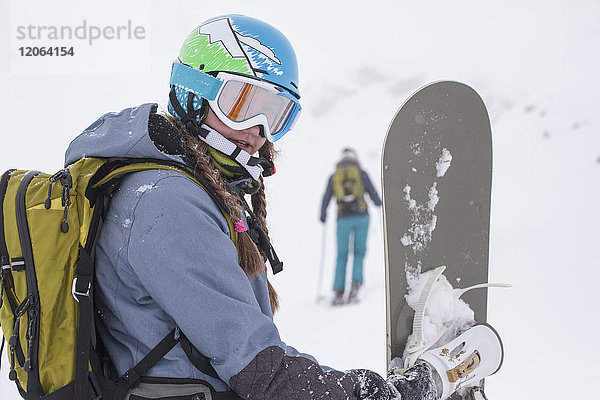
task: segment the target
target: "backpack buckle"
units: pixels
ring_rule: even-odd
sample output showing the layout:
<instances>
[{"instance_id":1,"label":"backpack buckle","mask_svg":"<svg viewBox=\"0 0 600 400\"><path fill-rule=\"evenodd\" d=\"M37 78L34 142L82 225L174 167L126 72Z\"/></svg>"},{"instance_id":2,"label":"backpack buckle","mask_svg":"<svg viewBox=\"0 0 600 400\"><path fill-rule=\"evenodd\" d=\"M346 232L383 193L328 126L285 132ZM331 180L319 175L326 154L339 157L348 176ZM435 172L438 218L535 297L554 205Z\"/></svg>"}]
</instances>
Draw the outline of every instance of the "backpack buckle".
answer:
<instances>
[{"instance_id":1,"label":"backpack buckle","mask_svg":"<svg viewBox=\"0 0 600 400\"><path fill-rule=\"evenodd\" d=\"M81 292L77 291L77 282L78 278L76 276L73 281L72 288L72 294L74 298L78 303L80 301L79 300L78 296L87 297L89 298L90 296L91 282L88 282L87 291L85 292Z\"/></svg>"}]
</instances>

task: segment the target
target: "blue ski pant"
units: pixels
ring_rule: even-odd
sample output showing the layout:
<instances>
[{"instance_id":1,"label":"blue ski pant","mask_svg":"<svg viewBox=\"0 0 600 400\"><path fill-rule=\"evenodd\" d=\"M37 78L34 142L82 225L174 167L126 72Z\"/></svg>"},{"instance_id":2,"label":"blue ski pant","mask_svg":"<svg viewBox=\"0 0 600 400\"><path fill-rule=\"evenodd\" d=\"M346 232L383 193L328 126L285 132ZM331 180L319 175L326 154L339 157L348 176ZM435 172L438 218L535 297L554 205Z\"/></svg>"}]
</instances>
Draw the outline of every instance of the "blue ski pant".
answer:
<instances>
[{"instance_id":1,"label":"blue ski pant","mask_svg":"<svg viewBox=\"0 0 600 400\"><path fill-rule=\"evenodd\" d=\"M369 220L369 215L354 216L341 218L337 219L337 257L333 290L336 291L344 291L345 288L346 268L349 250L350 239L353 237L353 258L352 281L363 282L363 263L366 252L366 244L368 232Z\"/></svg>"}]
</instances>

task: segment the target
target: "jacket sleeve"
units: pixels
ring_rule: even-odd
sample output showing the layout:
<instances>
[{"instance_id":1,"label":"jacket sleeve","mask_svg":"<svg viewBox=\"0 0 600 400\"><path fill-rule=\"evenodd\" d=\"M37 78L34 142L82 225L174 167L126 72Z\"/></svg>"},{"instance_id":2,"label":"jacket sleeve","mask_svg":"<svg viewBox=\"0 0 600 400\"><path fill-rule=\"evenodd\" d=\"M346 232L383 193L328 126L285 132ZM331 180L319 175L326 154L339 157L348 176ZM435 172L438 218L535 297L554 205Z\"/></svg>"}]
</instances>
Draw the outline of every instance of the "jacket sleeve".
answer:
<instances>
[{"instance_id":1,"label":"jacket sleeve","mask_svg":"<svg viewBox=\"0 0 600 400\"><path fill-rule=\"evenodd\" d=\"M382 202L377 191L373 185L367 173L363 170L361 170L361 174L365 191L369 194L369 196L373 202L376 206L381 206Z\"/></svg>"},{"instance_id":2,"label":"jacket sleeve","mask_svg":"<svg viewBox=\"0 0 600 400\"><path fill-rule=\"evenodd\" d=\"M257 399L354 399L356 376L338 371L324 371L313 357L298 352L282 342L271 315L262 311L250 281L239 265L237 249L230 239L226 221L208 194L184 176L176 174L157 181L140 196L133 213L127 255L129 263L148 293L162 310L172 318L199 351L208 358L221 379L242 397ZM315 393L321 393L322 397L314 397Z\"/></svg>"},{"instance_id":3,"label":"jacket sleeve","mask_svg":"<svg viewBox=\"0 0 600 400\"><path fill-rule=\"evenodd\" d=\"M322 201L320 213L320 220L325 223L326 217L327 209L332 196L333 190L333 176L330 176L328 180L328 181L325 192L323 196Z\"/></svg>"}]
</instances>

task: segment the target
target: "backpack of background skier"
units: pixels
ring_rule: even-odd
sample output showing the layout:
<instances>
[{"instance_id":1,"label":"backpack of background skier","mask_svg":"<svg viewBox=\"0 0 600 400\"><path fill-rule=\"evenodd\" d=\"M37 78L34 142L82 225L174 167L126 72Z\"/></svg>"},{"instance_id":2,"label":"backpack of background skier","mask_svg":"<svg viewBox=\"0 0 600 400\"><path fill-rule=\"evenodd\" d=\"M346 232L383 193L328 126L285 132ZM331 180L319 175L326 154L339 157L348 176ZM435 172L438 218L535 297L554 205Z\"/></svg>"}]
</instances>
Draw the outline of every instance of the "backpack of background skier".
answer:
<instances>
[{"instance_id":1,"label":"backpack of background skier","mask_svg":"<svg viewBox=\"0 0 600 400\"><path fill-rule=\"evenodd\" d=\"M332 177L333 182L333 193L337 201L338 213L340 215L361 213L365 211L367 206L364 197L364 188L359 164L353 160L344 160L337 164L336 169Z\"/></svg>"},{"instance_id":2,"label":"backpack of background skier","mask_svg":"<svg viewBox=\"0 0 600 400\"><path fill-rule=\"evenodd\" d=\"M218 198L190 171L164 161L121 159L84 158L52 175L27 170L10 170L3 174L0 183L0 243L1 271L0 322L4 340L8 340L9 378L15 382L22 397L28 399L60 400L123 399L129 390L137 385L146 372L179 342L192 362L203 372L218 378L208 361L193 356L190 343L178 329L174 329L137 365L121 377L117 375L96 333L95 325L102 322L96 319L93 301L95 247L105 211L108 207L111 193L116 189L120 179L127 173L150 169L168 169L183 173L206 190L220 208L230 227L232 241L236 244L237 238L232 222Z\"/></svg>"}]
</instances>

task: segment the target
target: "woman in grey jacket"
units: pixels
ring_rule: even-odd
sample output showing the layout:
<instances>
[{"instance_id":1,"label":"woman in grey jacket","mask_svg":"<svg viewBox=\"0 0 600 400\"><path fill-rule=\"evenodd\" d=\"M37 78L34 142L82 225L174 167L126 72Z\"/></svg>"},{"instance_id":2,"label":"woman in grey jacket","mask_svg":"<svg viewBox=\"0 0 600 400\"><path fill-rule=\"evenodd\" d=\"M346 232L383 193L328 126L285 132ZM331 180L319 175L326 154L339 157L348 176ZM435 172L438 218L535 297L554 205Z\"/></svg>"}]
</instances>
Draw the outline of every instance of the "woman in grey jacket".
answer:
<instances>
[{"instance_id":1,"label":"woman in grey jacket","mask_svg":"<svg viewBox=\"0 0 600 400\"><path fill-rule=\"evenodd\" d=\"M277 29L261 21L240 15L229 15L206 20L187 37L172 70L168 117L157 114L155 103L104 115L73 141L66 154L66 165L86 156L159 160L193 170L205 184L204 188L179 172L168 170L150 170L128 174L114 193L98 241L96 257L96 302L101 319L100 336L119 375L124 374L139 362L170 332L187 337L189 346L175 346L146 373L163 380L146 380L130 390L133 399L165 397L182 399L203 398L292 399L384 399L401 398L408 399L437 398L442 384L429 363L422 363L403 376L394 374L387 380L368 370L343 372L321 366L312 356L301 353L281 341L272 313L277 309L277 295L266 278L265 261L277 272L281 265L268 239L263 178L274 172L272 143L288 133L300 112L296 57L290 43ZM199 367L199 360L208 360L209 369ZM251 206L244 201L246 194L251 195Z\"/></svg>"}]
</instances>

